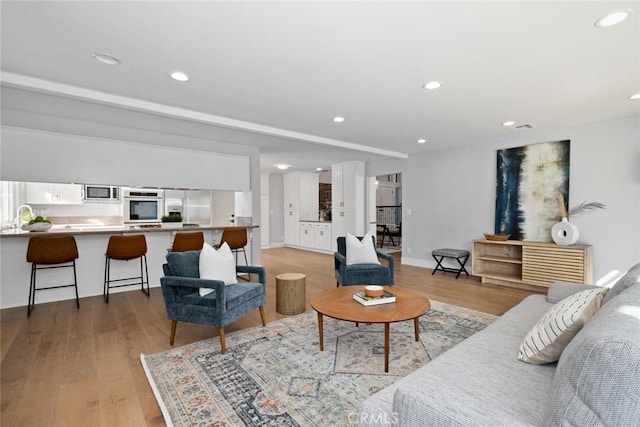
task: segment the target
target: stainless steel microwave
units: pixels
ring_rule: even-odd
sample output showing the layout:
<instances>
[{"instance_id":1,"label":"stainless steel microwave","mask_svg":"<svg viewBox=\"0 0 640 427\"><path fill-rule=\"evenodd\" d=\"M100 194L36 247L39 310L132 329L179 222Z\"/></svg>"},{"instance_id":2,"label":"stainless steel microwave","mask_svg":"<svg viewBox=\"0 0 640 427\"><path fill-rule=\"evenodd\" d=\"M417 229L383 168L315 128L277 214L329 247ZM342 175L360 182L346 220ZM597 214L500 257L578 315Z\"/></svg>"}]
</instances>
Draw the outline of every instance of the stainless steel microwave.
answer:
<instances>
[{"instance_id":1,"label":"stainless steel microwave","mask_svg":"<svg viewBox=\"0 0 640 427\"><path fill-rule=\"evenodd\" d=\"M83 200L86 202L120 202L120 196L119 187L115 186L99 185L85 185L83 193Z\"/></svg>"}]
</instances>

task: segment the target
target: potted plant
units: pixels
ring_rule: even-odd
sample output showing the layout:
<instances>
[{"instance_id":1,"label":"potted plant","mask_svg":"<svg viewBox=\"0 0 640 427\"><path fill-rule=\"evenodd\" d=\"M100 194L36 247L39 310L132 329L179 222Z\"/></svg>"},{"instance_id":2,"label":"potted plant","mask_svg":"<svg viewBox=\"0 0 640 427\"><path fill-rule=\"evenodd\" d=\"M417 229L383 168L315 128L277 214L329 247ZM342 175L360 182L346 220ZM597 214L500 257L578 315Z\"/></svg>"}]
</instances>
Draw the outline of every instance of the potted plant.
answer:
<instances>
[{"instance_id":1,"label":"potted plant","mask_svg":"<svg viewBox=\"0 0 640 427\"><path fill-rule=\"evenodd\" d=\"M162 216L161 220L162 224L161 223L162 228L181 228L182 226L182 222L183 220L181 215L179 214L173 214L171 215L166 215Z\"/></svg>"}]
</instances>

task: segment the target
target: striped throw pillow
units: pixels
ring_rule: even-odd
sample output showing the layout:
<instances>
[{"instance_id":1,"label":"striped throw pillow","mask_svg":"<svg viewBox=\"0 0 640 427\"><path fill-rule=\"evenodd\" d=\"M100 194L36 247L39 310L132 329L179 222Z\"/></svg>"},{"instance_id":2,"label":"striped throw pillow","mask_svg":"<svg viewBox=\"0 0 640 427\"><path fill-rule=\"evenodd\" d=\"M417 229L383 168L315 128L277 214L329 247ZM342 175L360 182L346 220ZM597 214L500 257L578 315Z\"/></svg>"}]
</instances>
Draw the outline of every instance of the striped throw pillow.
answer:
<instances>
[{"instance_id":1,"label":"striped throw pillow","mask_svg":"<svg viewBox=\"0 0 640 427\"><path fill-rule=\"evenodd\" d=\"M532 364L543 364L557 362L564 349L572 339L597 311L601 305L608 288L592 289L578 292L560 301L548 310L532 329L528 332L520 346L517 359Z\"/></svg>"}]
</instances>

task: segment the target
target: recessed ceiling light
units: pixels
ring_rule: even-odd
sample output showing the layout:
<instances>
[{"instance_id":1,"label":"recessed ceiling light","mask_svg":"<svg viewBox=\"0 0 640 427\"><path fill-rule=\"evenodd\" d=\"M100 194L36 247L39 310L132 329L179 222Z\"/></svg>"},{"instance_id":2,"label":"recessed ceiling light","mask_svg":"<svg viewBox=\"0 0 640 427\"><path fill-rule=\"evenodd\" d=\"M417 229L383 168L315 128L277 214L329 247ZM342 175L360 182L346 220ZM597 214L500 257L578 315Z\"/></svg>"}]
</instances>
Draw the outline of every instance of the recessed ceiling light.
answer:
<instances>
[{"instance_id":1,"label":"recessed ceiling light","mask_svg":"<svg viewBox=\"0 0 640 427\"><path fill-rule=\"evenodd\" d=\"M418 145L419 144L423 144L427 142L426 139L422 138L421 138L417 140Z\"/></svg>"},{"instance_id":2,"label":"recessed ceiling light","mask_svg":"<svg viewBox=\"0 0 640 427\"><path fill-rule=\"evenodd\" d=\"M320 167L317 167L316 170L317 171L321 171L324 170Z\"/></svg>"},{"instance_id":3,"label":"recessed ceiling light","mask_svg":"<svg viewBox=\"0 0 640 427\"><path fill-rule=\"evenodd\" d=\"M287 164L277 164L273 166L280 170L285 170L289 168L291 166Z\"/></svg>"},{"instance_id":4,"label":"recessed ceiling light","mask_svg":"<svg viewBox=\"0 0 640 427\"><path fill-rule=\"evenodd\" d=\"M634 100L639 100L640 98L640 92L638 93L637 93L633 95L632 95L627 99Z\"/></svg>"},{"instance_id":5,"label":"recessed ceiling light","mask_svg":"<svg viewBox=\"0 0 640 427\"><path fill-rule=\"evenodd\" d=\"M120 60L110 55L98 53L93 53L92 56L95 60L104 64L109 65L118 65L120 64Z\"/></svg>"},{"instance_id":6,"label":"recessed ceiling light","mask_svg":"<svg viewBox=\"0 0 640 427\"><path fill-rule=\"evenodd\" d=\"M507 127L513 126L516 123L513 121L506 121L502 123L502 126Z\"/></svg>"},{"instance_id":7,"label":"recessed ceiling light","mask_svg":"<svg viewBox=\"0 0 640 427\"><path fill-rule=\"evenodd\" d=\"M332 119L332 120L337 123L341 123L345 121L344 117L338 116L337 116Z\"/></svg>"},{"instance_id":8,"label":"recessed ceiling light","mask_svg":"<svg viewBox=\"0 0 640 427\"><path fill-rule=\"evenodd\" d=\"M441 87L441 82L437 81L431 81L423 85L424 90L425 89L432 90L437 89Z\"/></svg>"},{"instance_id":9,"label":"recessed ceiling light","mask_svg":"<svg viewBox=\"0 0 640 427\"><path fill-rule=\"evenodd\" d=\"M186 73L179 71L175 71L170 74L171 78L177 81L184 82L188 81L190 78Z\"/></svg>"},{"instance_id":10,"label":"recessed ceiling light","mask_svg":"<svg viewBox=\"0 0 640 427\"><path fill-rule=\"evenodd\" d=\"M594 25L599 28L605 28L613 26L621 23L627 19L631 14L631 10L620 10L622 11L617 11L600 18L596 21Z\"/></svg>"}]
</instances>

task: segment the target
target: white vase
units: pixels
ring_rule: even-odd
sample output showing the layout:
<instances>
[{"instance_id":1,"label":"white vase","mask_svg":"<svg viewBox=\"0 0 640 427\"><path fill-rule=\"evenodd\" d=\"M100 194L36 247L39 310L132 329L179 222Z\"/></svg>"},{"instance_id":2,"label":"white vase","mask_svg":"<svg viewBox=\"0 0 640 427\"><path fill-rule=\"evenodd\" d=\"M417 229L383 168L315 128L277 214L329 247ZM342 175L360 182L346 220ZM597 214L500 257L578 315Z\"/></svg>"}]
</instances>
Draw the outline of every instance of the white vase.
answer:
<instances>
[{"instance_id":1,"label":"white vase","mask_svg":"<svg viewBox=\"0 0 640 427\"><path fill-rule=\"evenodd\" d=\"M566 217L563 217L561 221L553 225L551 231L551 235L554 242L559 245L571 245L575 244L578 240L579 236L579 232L578 228L574 224L570 223Z\"/></svg>"}]
</instances>

